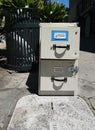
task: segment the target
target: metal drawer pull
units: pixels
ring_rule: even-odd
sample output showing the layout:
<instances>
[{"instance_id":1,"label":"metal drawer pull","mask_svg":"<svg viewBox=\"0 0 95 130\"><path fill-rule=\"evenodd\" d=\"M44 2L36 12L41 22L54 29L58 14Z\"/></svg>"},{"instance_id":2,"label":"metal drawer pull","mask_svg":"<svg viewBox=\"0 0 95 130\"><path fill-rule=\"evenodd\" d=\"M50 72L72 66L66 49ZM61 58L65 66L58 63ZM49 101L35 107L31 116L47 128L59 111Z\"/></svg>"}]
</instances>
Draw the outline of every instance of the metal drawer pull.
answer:
<instances>
[{"instance_id":1,"label":"metal drawer pull","mask_svg":"<svg viewBox=\"0 0 95 130\"><path fill-rule=\"evenodd\" d=\"M58 46L55 44L53 44L53 49L55 50L57 48L66 48L68 51L70 49L70 45L64 46Z\"/></svg>"},{"instance_id":2,"label":"metal drawer pull","mask_svg":"<svg viewBox=\"0 0 95 130\"><path fill-rule=\"evenodd\" d=\"M63 82L67 82L67 78L61 79L57 79L53 77L51 77L51 81L53 82L54 81Z\"/></svg>"}]
</instances>

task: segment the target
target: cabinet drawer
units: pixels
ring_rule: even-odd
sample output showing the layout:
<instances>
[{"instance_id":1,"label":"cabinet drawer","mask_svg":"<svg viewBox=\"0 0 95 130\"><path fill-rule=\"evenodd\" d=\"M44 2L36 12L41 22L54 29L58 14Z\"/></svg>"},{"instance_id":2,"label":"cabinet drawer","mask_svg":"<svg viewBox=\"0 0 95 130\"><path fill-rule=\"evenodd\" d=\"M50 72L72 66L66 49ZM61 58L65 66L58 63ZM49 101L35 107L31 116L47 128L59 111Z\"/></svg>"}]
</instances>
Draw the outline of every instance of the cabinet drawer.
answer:
<instances>
[{"instance_id":1,"label":"cabinet drawer","mask_svg":"<svg viewBox=\"0 0 95 130\"><path fill-rule=\"evenodd\" d=\"M39 94L42 95L77 95L78 89L77 91L78 87L78 84L77 77L67 77L67 82L66 80L65 82L64 80L66 77L54 77L53 76L54 80L52 80L52 77L44 77L40 77L39 82Z\"/></svg>"},{"instance_id":2,"label":"cabinet drawer","mask_svg":"<svg viewBox=\"0 0 95 130\"><path fill-rule=\"evenodd\" d=\"M78 75L76 71L76 73L72 71L74 67L78 66L78 61L74 60L76 61L70 60L72 61L60 60L40 60L39 73L39 94L42 95L77 95L78 81L78 77L77 79Z\"/></svg>"},{"instance_id":3,"label":"cabinet drawer","mask_svg":"<svg viewBox=\"0 0 95 130\"><path fill-rule=\"evenodd\" d=\"M78 59L79 55L79 45L80 31L79 27L67 27L65 26L64 28L64 24L62 25L61 23L61 26L52 24L52 26L41 26L40 31L40 58L43 59Z\"/></svg>"}]
</instances>

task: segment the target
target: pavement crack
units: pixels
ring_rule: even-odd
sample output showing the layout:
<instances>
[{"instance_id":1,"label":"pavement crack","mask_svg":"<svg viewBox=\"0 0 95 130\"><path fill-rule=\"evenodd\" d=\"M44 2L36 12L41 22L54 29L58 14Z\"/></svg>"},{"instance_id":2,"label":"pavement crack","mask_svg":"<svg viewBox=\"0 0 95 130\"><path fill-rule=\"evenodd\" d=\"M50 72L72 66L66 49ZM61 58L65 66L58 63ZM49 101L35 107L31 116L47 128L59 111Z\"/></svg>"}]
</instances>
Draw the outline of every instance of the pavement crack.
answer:
<instances>
[{"instance_id":1,"label":"pavement crack","mask_svg":"<svg viewBox=\"0 0 95 130\"><path fill-rule=\"evenodd\" d=\"M53 104L53 102L51 102L51 109L53 110L54 109Z\"/></svg>"},{"instance_id":2,"label":"pavement crack","mask_svg":"<svg viewBox=\"0 0 95 130\"><path fill-rule=\"evenodd\" d=\"M16 90L21 90L21 88L2 88L1 90L0 88L0 93L1 91L5 91Z\"/></svg>"}]
</instances>

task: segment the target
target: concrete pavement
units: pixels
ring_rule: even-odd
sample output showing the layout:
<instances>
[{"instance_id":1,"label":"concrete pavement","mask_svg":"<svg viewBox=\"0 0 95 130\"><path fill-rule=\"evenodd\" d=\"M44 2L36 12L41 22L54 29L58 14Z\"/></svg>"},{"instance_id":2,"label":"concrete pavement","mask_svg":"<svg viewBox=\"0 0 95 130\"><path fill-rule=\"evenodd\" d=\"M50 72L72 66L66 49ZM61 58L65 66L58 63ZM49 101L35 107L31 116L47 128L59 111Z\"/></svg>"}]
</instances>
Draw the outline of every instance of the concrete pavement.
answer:
<instances>
[{"instance_id":1,"label":"concrete pavement","mask_svg":"<svg viewBox=\"0 0 95 130\"><path fill-rule=\"evenodd\" d=\"M84 101L85 99L86 101L89 105L89 106L95 115L95 53L85 52L81 51L80 53L79 68L80 68L79 71L79 94L82 98L83 96Z\"/></svg>"},{"instance_id":2,"label":"concrete pavement","mask_svg":"<svg viewBox=\"0 0 95 130\"><path fill-rule=\"evenodd\" d=\"M27 88L29 87L26 84L29 74L30 73L12 73L10 74L7 69L5 69L1 67L0 70L0 130L6 130L9 122L11 118L13 112L16 104L19 99L24 96L27 95L31 94L29 90ZM94 114L95 114L95 54L93 53L85 52L81 51L80 53L79 68L80 66L79 73L79 94L88 104Z\"/></svg>"},{"instance_id":3,"label":"concrete pavement","mask_svg":"<svg viewBox=\"0 0 95 130\"><path fill-rule=\"evenodd\" d=\"M19 100L17 104L7 130L95 130L95 118L85 102L78 96L39 96L34 94L26 96L25 96Z\"/></svg>"},{"instance_id":4,"label":"concrete pavement","mask_svg":"<svg viewBox=\"0 0 95 130\"><path fill-rule=\"evenodd\" d=\"M11 118L13 112L16 104L19 99L23 96L30 94L31 93L27 90L26 81L28 77L29 73L14 73L10 74L8 71L7 73L7 69L0 68L0 130L6 130L9 122Z\"/></svg>"}]
</instances>

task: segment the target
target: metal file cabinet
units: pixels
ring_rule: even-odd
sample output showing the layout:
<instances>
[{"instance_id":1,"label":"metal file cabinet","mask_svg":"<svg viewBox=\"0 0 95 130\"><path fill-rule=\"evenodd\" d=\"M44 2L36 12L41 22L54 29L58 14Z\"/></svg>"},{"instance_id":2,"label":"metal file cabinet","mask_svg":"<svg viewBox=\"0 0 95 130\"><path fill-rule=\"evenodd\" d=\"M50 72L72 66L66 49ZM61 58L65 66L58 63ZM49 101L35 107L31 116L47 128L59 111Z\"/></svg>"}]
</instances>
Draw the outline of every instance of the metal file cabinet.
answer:
<instances>
[{"instance_id":1,"label":"metal file cabinet","mask_svg":"<svg viewBox=\"0 0 95 130\"><path fill-rule=\"evenodd\" d=\"M80 28L76 26L78 25L74 23L41 23L40 26L40 49L39 68L39 94L42 95L77 95L78 93L78 68L79 50L79 44L80 32Z\"/></svg>"}]
</instances>

